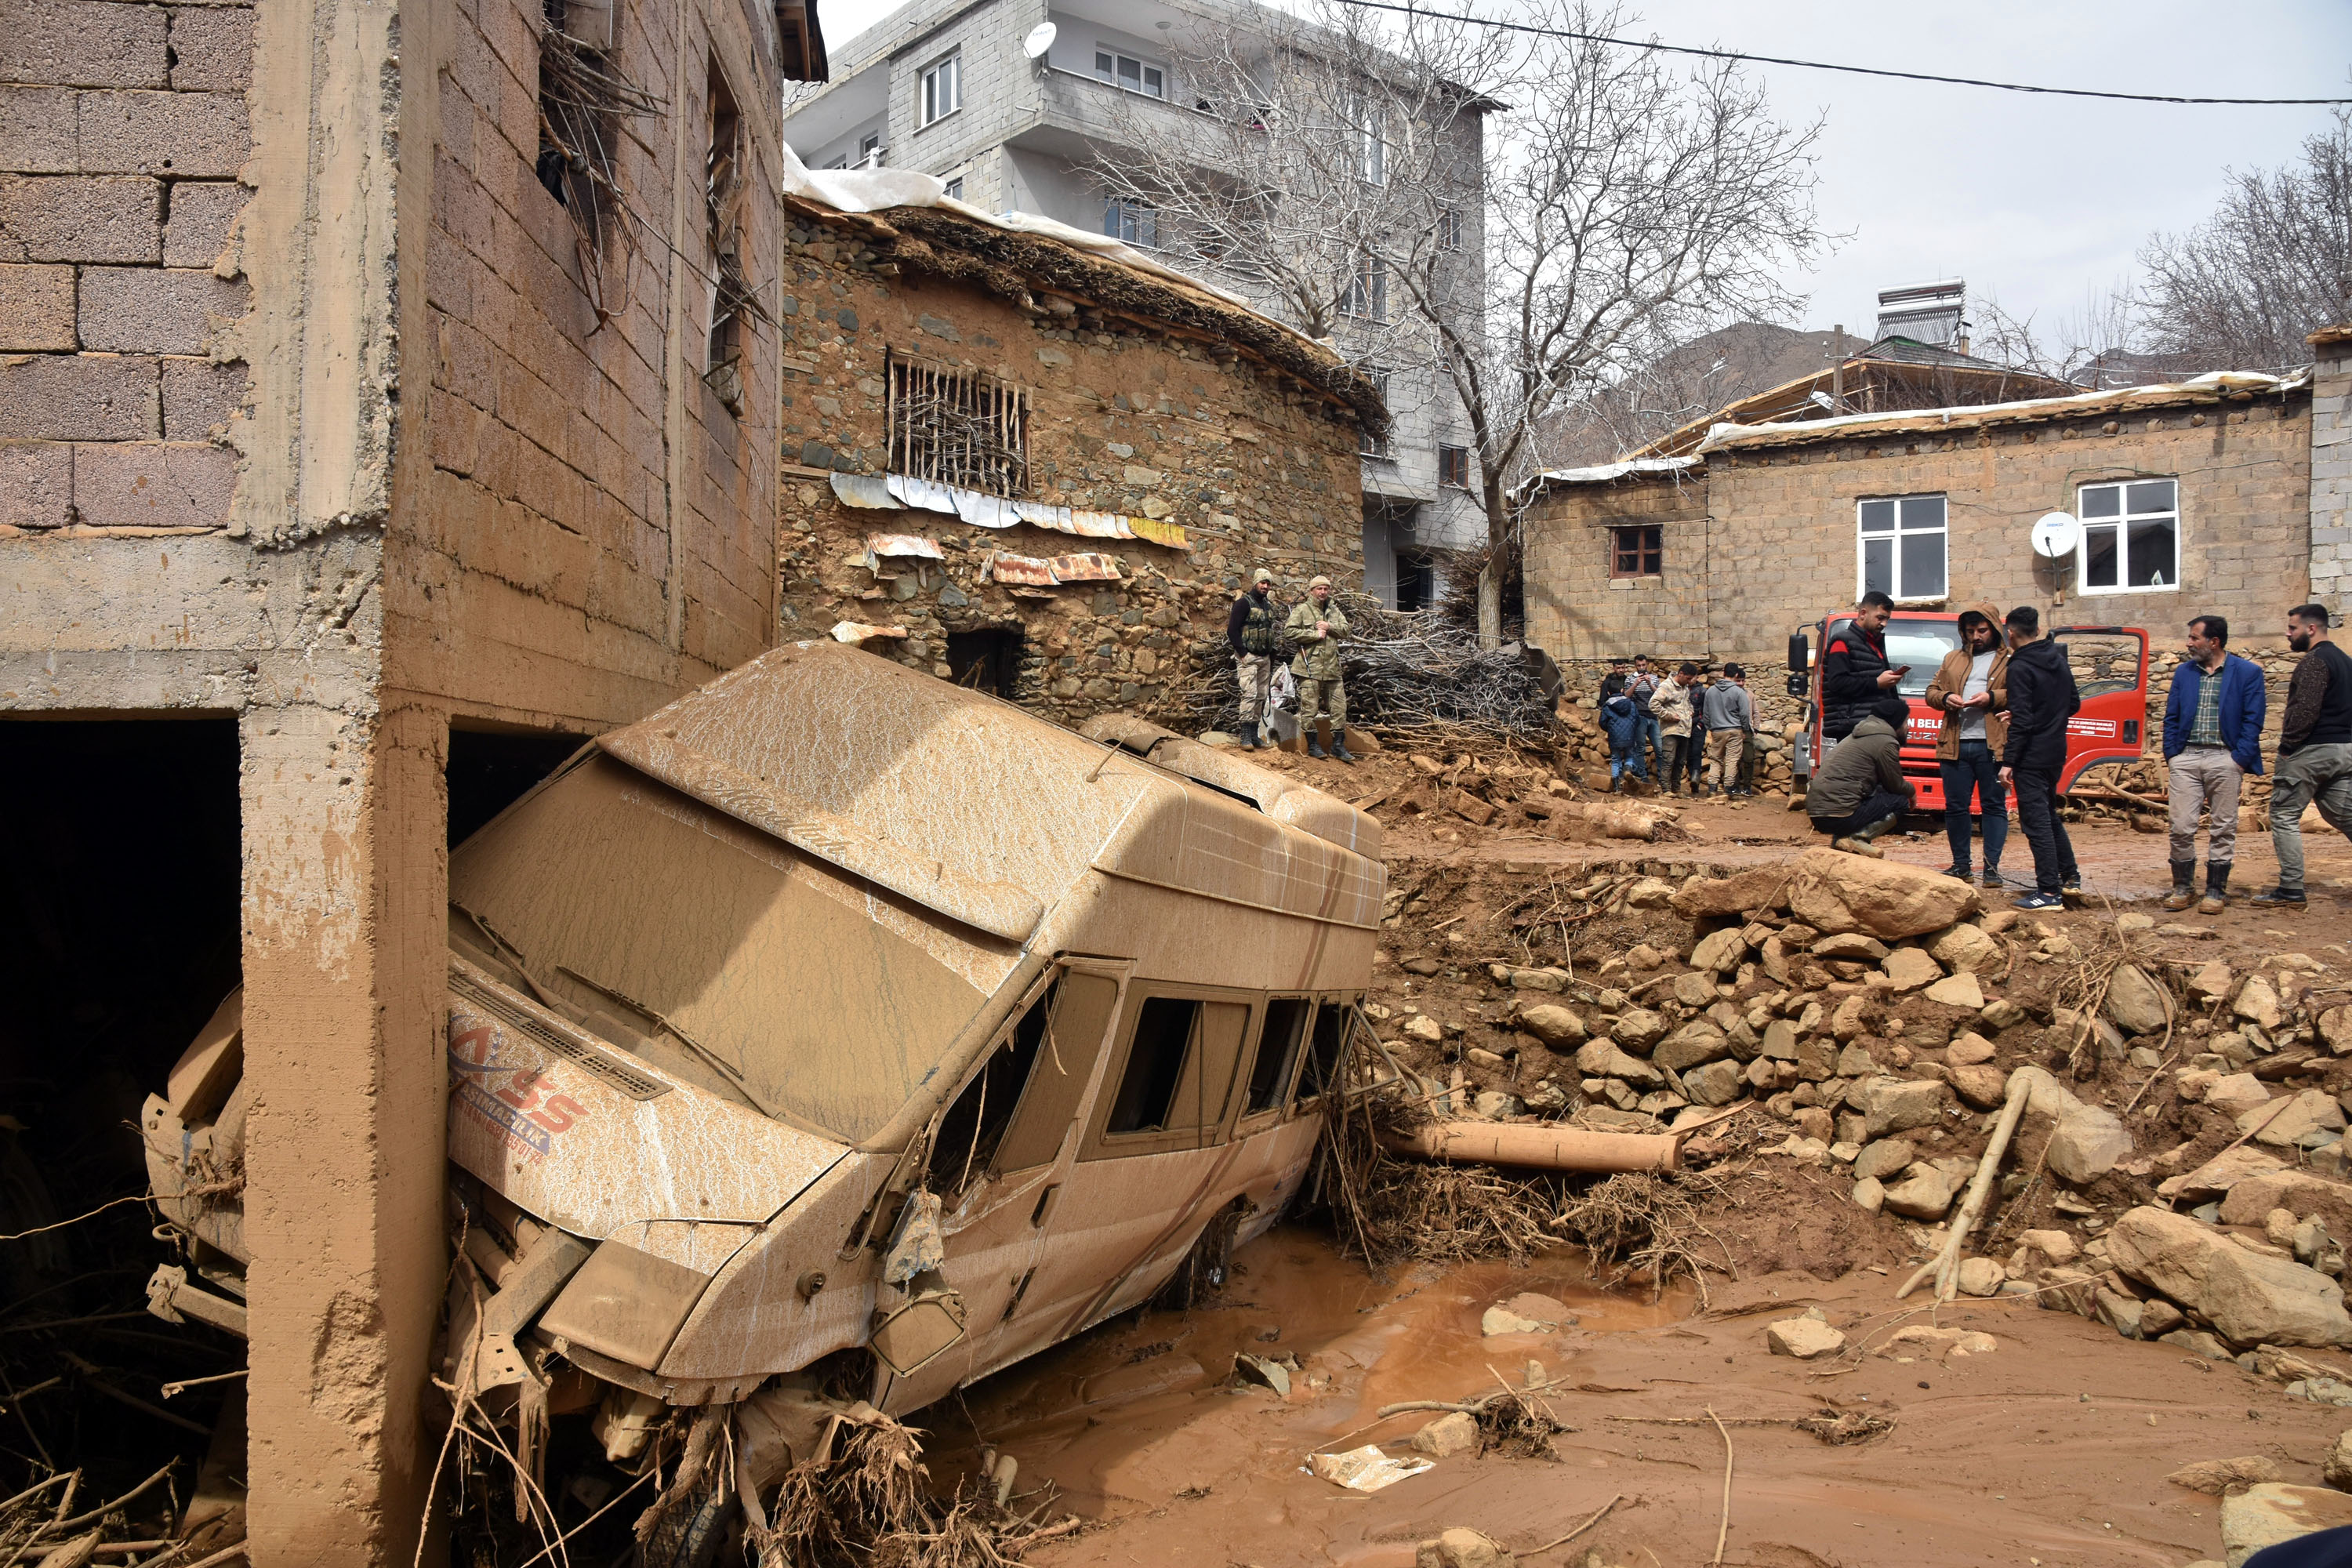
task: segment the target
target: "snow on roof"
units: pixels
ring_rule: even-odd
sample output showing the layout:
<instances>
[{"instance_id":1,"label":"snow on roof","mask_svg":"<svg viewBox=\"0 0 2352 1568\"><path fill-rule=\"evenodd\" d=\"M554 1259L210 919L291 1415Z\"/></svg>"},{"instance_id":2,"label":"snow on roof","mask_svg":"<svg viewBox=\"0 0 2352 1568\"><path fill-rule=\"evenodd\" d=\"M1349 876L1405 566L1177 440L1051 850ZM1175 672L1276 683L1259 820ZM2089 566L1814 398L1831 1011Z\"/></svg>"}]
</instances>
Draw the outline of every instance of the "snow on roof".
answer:
<instances>
[{"instance_id":1,"label":"snow on roof","mask_svg":"<svg viewBox=\"0 0 2352 1568\"><path fill-rule=\"evenodd\" d=\"M1676 473L1704 466L1701 458L1685 457L1627 459L1603 465L1541 471L1519 488L1523 492L1551 485L1601 484L1629 477Z\"/></svg>"},{"instance_id":2,"label":"snow on roof","mask_svg":"<svg viewBox=\"0 0 2352 1568\"><path fill-rule=\"evenodd\" d=\"M1743 446L1790 445L1833 436L1960 427L2029 421L2138 407L2220 401L2222 397L2296 391L2311 384L2307 368L2284 377L2255 372L2212 372L2179 383L2089 392L2072 395L1975 405L1841 416L1805 421L1748 425L1718 423L1696 449L1700 454Z\"/></svg>"}]
</instances>

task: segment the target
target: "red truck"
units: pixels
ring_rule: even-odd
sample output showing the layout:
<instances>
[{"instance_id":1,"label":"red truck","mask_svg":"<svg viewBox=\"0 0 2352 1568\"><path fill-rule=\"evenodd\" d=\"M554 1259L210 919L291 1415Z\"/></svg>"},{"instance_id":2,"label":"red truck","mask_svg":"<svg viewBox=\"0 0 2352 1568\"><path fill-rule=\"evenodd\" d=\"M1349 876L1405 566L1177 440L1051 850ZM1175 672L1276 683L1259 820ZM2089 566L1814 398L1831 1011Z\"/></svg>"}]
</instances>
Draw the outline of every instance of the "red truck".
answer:
<instances>
[{"instance_id":1,"label":"red truck","mask_svg":"<svg viewBox=\"0 0 2352 1568\"><path fill-rule=\"evenodd\" d=\"M2053 628L2075 674L2082 709L2069 723L2067 755L2058 786L2063 795L2087 767L2138 761L2147 710L2148 634L2142 628L2072 625ZM1944 716L1927 707L1923 699L1945 657L1961 645L1957 613L1897 610L1885 628L1888 662L1910 667L1896 688L1912 708L1901 752L1903 771L1916 784L1916 809L1936 813L1945 808L1936 752ZM1848 613L1829 616L1790 637L1788 693L1807 700L1804 731L1796 744L1792 769L1801 782L1809 776L1822 742L1822 670L1814 650L1852 622Z\"/></svg>"}]
</instances>

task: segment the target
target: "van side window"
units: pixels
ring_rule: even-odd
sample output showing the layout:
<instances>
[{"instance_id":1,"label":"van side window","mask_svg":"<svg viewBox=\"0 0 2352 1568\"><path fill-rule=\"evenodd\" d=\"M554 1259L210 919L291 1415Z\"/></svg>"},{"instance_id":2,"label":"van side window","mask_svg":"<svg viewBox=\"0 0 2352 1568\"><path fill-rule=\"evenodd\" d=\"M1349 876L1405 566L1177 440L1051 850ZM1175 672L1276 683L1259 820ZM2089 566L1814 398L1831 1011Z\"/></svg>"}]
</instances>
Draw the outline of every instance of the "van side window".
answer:
<instances>
[{"instance_id":1,"label":"van side window","mask_svg":"<svg viewBox=\"0 0 2352 1568\"><path fill-rule=\"evenodd\" d=\"M1050 1020L1042 1010L1033 1015L1045 1024L1038 1061L1031 1074L1012 1125L998 1148L995 1163L1001 1174L1026 1171L1050 1163L1060 1150L1087 1086L1112 1018L1119 991L1118 981L1104 975L1066 970L1055 984Z\"/></svg>"},{"instance_id":2,"label":"van side window","mask_svg":"<svg viewBox=\"0 0 2352 1568\"><path fill-rule=\"evenodd\" d=\"M950 1195L959 1193L973 1176L986 1173L992 1164L1033 1072L1061 984L1058 978L1030 1007L942 1117L927 1167L931 1190Z\"/></svg>"},{"instance_id":3,"label":"van side window","mask_svg":"<svg viewBox=\"0 0 2352 1568\"><path fill-rule=\"evenodd\" d=\"M1352 1014L1353 1003L1339 1001L1321 1008L1316 1016L1310 1039L1308 1057L1299 1083L1298 1099L1311 1099L1336 1087L1347 1027Z\"/></svg>"},{"instance_id":4,"label":"van side window","mask_svg":"<svg viewBox=\"0 0 2352 1568\"><path fill-rule=\"evenodd\" d=\"M1119 1088L1105 1131L1112 1135L1168 1127L1201 1002L1187 998L1152 997L1142 1003Z\"/></svg>"},{"instance_id":5,"label":"van side window","mask_svg":"<svg viewBox=\"0 0 2352 1568\"><path fill-rule=\"evenodd\" d=\"M1268 1001L1264 1025L1250 1073L1248 1096L1244 1114L1250 1115L1272 1110L1278 1105L1307 1021L1315 1008L1311 997L1275 997Z\"/></svg>"}]
</instances>

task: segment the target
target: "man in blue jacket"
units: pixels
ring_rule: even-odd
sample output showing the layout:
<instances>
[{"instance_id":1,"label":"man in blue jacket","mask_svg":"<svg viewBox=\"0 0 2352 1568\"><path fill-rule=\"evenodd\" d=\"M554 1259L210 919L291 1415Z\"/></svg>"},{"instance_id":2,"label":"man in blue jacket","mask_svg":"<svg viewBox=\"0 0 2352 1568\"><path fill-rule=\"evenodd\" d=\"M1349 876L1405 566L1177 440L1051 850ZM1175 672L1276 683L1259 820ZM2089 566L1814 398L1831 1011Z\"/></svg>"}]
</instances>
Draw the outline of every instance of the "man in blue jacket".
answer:
<instances>
[{"instance_id":1,"label":"man in blue jacket","mask_svg":"<svg viewBox=\"0 0 2352 1568\"><path fill-rule=\"evenodd\" d=\"M2207 885L2197 911L2215 915L2226 909L2243 774L2262 773L2260 739L2267 707L2263 672L2252 661L2227 652L2228 626L2224 617L2209 613L2188 622L2187 656L2172 678L2165 710L2162 743L2168 773L2172 889L2163 907L2173 911L2188 909L2194 896L2195 839L2200 814L2208 814Z\"/></svg>"}]
</instances>

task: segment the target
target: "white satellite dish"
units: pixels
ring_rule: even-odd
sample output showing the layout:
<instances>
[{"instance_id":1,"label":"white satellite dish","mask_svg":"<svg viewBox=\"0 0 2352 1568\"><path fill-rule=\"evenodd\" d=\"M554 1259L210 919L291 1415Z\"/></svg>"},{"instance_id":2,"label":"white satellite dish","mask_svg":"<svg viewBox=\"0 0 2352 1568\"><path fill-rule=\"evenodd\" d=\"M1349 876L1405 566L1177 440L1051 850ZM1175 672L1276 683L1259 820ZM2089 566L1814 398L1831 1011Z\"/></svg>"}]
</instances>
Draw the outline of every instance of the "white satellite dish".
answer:
<instances>
[{"instance_id":1,"label":"white satellite dish","mask_svg":"<svg viewBox=\"0 0 2352 1568\"><path fill-rule=\"evenodd\" d=\"M2054 510L2042 516L2033 526L2031 537L2035 552L2045 558L2054 559L2072 554L2076 551L2080 538L2080 525L2071 513Z\"/></svg>"},{"instance_id":2,"label":"white satellite dish","mask_svg":"<svg viewBox=\"0 0 2352 1568\"><path fill-rule=\"evenodd\" d=\"M1024 55L1033 61L1043 58L1051 47L1057 36L1057 26L1049 21L1040 23L1026 34L1023 46Z\"/></svg>"}]
</instances>

